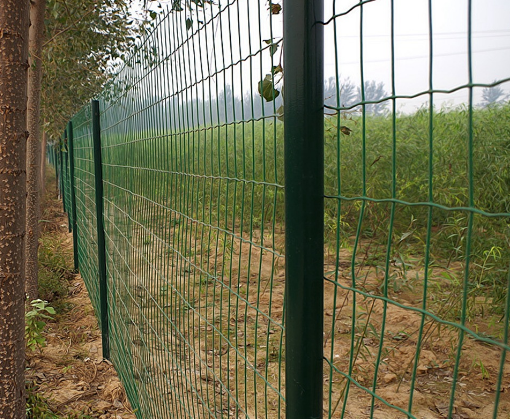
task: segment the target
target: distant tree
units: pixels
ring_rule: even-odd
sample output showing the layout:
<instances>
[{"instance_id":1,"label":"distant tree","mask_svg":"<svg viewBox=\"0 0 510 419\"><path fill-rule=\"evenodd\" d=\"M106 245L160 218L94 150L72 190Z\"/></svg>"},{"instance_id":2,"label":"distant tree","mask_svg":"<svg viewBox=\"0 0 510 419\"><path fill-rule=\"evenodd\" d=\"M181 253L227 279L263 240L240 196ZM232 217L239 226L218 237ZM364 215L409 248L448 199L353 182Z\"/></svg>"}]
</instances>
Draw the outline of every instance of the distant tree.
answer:
<instances>
[{"instance_id":1,"label":"distant tree","mask_svg":"<svg viewBox=\"0 0 510 419\"><path fill-rule=\"evenodd\" d=\"M388 93L385 91L383 82L376 83L376 81L366 81L364 84L364 102L373 102L378 101L388 96ZM384 114L386 110L388 103L387 101L379 103L371 103L366 105L365 108L366 113L372 115L379 116ZM361 89L362 88L358 87L355 102L360 103L362 102L362 95Z\"/></svg>"},{"instance_id":2,"label":"distant tree","mask_svg":"<svg viewBox=\"0 0 510 419\"><path fill-rule=\"evenodd\" d=\"M337 92L337 77L331 77L325 81L324 86L324 91L325 105L335 107L339 106L342 107L349 107L355 103L356 95L356 88L352 81L348 78L340 82L339 88Z\"/></svg>"},{"instance_id":3,"label":"distant tree","mask_svg":"<svg viewBox=\"0 0 510 419\"><path fill-rule=\"evenodd\" d=\"M42 112L47 123L45 129L58 137L69 119L78 109L100 90L108 79L112 61L124 58L134 44L137 27L130 18L129 0L104 0L98 3L94 0L31 0L30 15L31 23L29 39L29 59L27 130L30 134L27 143L27 188L25 257L26 291L30 299L38 299L38 265L37 258L38 248L40 203L41 143L40 114L42 101Z\"/></svg>"},{"instance_id":4,"label":"distant tree","mask_svg":"<svg viewBox=\"0 0 510 419\"><path fill-rule=\"evenodd\" d=\"M504 102L509 97L500 86L493 86L491 87L487 87L483 89L482 94L482 100L481 105L485 107L488 106L493 105Z\"/></svg>"}]
</instances>

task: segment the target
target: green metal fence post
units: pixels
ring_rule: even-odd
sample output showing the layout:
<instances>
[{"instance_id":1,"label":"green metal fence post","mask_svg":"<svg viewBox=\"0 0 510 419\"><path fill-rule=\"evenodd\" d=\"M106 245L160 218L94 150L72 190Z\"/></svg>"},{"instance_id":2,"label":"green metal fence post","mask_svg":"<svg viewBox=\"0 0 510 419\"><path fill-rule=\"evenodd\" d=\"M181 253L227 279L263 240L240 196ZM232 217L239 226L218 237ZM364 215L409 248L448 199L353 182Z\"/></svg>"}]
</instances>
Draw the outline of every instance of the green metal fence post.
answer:
<instances>
[{"instance_id":1,"label":"green metal fence post","mask_svg":"<svg viewBox=\"0 0 510 419\"><path fill-rule=\"evenodd\" d=\"M97 230L98 258L99 281L100 295L100 312L102 335L103 357L110 360L109 335L109 325L107 297L106 257L103 210L103 188L102 165L100 127L100 116L99 101L93 99L91 103L92 109L92 126L94 157L95 189Z\"/></svg>"},{"instance_id":2,"label":"green metal fence post","mask_svg":"<svg viewBox=\"0 0 510 419\"><path fill-rule=\"evenodd\" d=\"M70 179L69 160L69 147L67 130L64 130L64 134L63 139L66 150L64 154L65 168L64 168L66 176L65 175L66 184L64 186L64 190L67 185L69 185ZM68 216L68 233L72 232L72 209L65 205L65 210ZM71 203L70 196L65 195L65 196ZM69 193L71 193L70 188L69 189ZM65 198L63 203L65 204ZM72 208L72 203L71 206Z\"/></svg>"},{"instance_id":3,"label":"green metal fence post","mask_svg":"<svg viewBox=\"0 0 510 419\"><path fill-rule=\"evenodd\" d=\"M54 165L56 173L56 180L57 186L56 184L57 190L57 196L61 195L60 194L60 178L59 167L58 162L59 162L58 158L58 154L57 149L58 144L56 144L53 149Z\"/></svg>"},{"instance_id":4,"label":"green metal fence post","mask_svg":"<svg viewBox=\"0 0 510 419\"><path fill-rule=\"evenodd\" d=\"M55 169L57 196L60 192L60 182L58 164L58 160L56 147L54 144L52 154L53 152L53 165Z\"/></svg>"},{"instance_id":5,"label":"green metal fence post","mask_svg":"<svg viewBox=\"0 0 510 419\"><path fill-rule=\"evenodd\" d=\"M61 138L59 142L59 146L60 150L59 149L60 157L60 193L63 204L63 209L64 213L66 213L65 196L65 183L64 185L65 179L64 171L65 169L64 158L64 154L63 150L64 146L64 140Z\"/></svg>"},{"instance_id":6,"label":"green metal fence post","mask_svg":"<svg viewBox=\"0 0 510 419\"><path fill-rule=\"evenodd\" d=\"M324 191L324 121L323 106L324 102L323 65L323 0L296 0L285 4L284 15L285 122L285 212L286 250L286 311L285 316L286 338L286 414L288 419L322 418L323 396L323 307Z\"/></svg>"},{"instance_id":7,"label":"green metal fence post","mask_svg":"<svg viewBox=\"0 0 510 419\"><path fill-rule=\"evenodd\" d=\"M72 121L69 121L67 129L68 137L69 166L70 180L70 192L71 212L73 239L74 268L77 272L78 268L78 234L77 229L76 208L75 183L74 159L73 126Z\"/></svg>"}]
</instances>

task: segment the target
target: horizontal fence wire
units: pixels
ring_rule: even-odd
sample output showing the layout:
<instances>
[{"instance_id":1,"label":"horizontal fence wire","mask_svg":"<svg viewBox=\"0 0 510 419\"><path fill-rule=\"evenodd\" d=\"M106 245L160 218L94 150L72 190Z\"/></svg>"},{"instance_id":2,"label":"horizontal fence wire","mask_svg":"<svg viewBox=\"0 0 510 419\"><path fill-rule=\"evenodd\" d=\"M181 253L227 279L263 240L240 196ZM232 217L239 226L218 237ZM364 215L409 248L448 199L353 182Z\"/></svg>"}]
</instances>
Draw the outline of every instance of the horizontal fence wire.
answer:
<instances>
[{"instance_id":1,"label":"horizontal fence wire","mask_svg":"<svg viewBox=\"0 0 510 419\"><path fill-rule=\"evenodd\" d=\"M324 377L327 384L325 418L414 418L507 417L510 405L502 390L507 387L510 373L507 359L510 247L508 185L510 114L509 104L482 108L476 102L483 88L495 87L508 80L509 73L491 84L477 82L473 75L473 64L482 59L471 48L473 11L470 1L447 17L453 25L463 25L467 52L456 83L444 88L444 68L434 50L441 39L433 17L439 16L438 4L431 1L421 2L412 12L401 2L364 1L350 4L333 1L325 16L326 68L335 69L326 85L325 122L325 255ZM423 55L422 68L408 67L402 52L413 38L406 23L417 21L423 33L423 43L414 38L414 55ZM444 105L445 93L461 92L466 97L463 106ZM415 88L422 85L424 89L412 91L402 80L409 75L411 70Z\"/></svg>"},{"instance_id":2,"label":"horizontal fence wire","mask_svg":"<svg viewBox=\"0 0 510 419\"><path fill-rule=\"evenodd\" d=\"M462 13L444 14L465 29L464 77L446 85L441 77L446 68L436 64L443 55L435 52L441 40L434 19L440 6L430 0L420 2L419 14L400 2L325 0L325 38L324 175L324 418L504 418L510 413L508 360L510 233L510 108L508 102L480 107L479 99L510 82L509 72L490 83L477 77L472 68L483 59L473 48L473 2L462 2ZM282 73L293 69L281 69L282 38L280 9L273 3L232 0L228 3L170 9L156 18L148 34L100 96L110 354L138 418L285 418L284 286L285 279ZM91 107L87 106L73 118L79 267L100 320L100 310ZM416 43L416 57L401 57L402 47L409 40L402 16L422 22L424 43ZM61 191L69 213L69 176L65 145L50 155L58 171ZM425 61L411 88L402 80L410 77L402 63L422 57ZM453 94L464 97L458 107L444 101Z\"/></svg>"}]
</instances>

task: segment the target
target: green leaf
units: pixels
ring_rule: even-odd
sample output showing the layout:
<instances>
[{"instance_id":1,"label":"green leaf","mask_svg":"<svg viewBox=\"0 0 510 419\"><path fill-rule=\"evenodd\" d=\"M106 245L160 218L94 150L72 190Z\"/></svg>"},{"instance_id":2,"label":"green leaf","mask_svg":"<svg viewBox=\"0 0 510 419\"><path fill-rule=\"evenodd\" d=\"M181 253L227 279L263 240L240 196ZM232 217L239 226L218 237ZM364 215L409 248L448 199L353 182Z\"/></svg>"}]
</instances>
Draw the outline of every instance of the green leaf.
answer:
<instances>
[{"instance_id":1,"label":"green leaf","mask_svg":"<svg viewBox=\"0 0 510 419\"><path fill-rule=\"evenodd\" d=\"M192 28L193 22L191 19L187 18L186 21L186 29L188 30Z\"/></svg>"},{"instance_id":2,"label":"green leaf","mask_svg":"<svg viewBox=\"0 0 510 419\"><path fill-rule=\"evenodd\" d=\"M278 49L278 44L274 43L272 45L271 43L270 49L270 53L272 57L277 51Z\"/></svg>"},{"instance_id":3,"label":"green leaf","mask_svg":"<svg viewBox=\"0 0 510 419\"><path fill-rule=\"evenodd\" d=\"M157 15L158 14L154 11L150 11L150 14L149 12L151 19L155 20L153 19L156 19Z\"/></svg>"},{"instance_id":4,"label":"green leaf","mask_svg":"<svg viewBox=\"0 0 510 419\"><path fill-rule=\"evenodd\" d=\"M269 48L271 56L273 56L276 52L278 48L278 44L273 42L273 39L267 39L262 41L266 43L266 44L270 46L270 48Z\"/></svg>"},{"instance_id":5,"label":"green leaf","mask_svg":"<svg viewBox=\"0 0 510 419\"><path fill-rule=\"evenodd\" d=\"M180 12L181 11L183 11L183 9L181 5L181 0L174 0L172 4L172 10Z\"/></svg>"},{"instance_id":6,"label":"green leaf","mask_svg":"<svg viewBox=\"0 0 510 419\"><path fill-rule=\"evenodd\" d=\"M42 330L46 324L45 322L41 321L36 321L35 324L37 328L37 329Z\"/></svg>"},{"instance_id":7,"label":"green leaf","mask_svg":"<svg viewBox=\"0 0 510 419\"><path fill-rule=\"evenodd\" d=\"M416 230L414 230L407 232L403 233L397 244L399 244L406 240L406 239L412 235L413 235Z\"/></svg>"},{"instance_id":8,"label":"green leaf","mask_svg":"<svg viewBox=\"0 0 510 419\"><path fill-rule=\"evenodd\" d=\"M279 96L280 92L274 88L273 80L271 74L267 74L263 80L258 83L258 91L261 96L268 102L272 101Z\"/></svg>"}]
</instances>

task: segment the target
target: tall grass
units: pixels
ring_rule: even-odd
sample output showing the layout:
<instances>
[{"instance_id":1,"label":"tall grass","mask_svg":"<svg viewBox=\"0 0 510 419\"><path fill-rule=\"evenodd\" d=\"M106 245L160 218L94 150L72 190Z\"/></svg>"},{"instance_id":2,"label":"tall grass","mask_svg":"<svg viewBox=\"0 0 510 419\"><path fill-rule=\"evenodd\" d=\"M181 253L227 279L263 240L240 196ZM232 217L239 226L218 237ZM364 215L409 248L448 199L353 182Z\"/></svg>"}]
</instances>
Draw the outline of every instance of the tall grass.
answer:
<instances>
[{"instance_id":1,"label":"tall grass","mask_svg":"<svg viewBox=\"0 0 510 419\"><path fill-rule=\"evenodd\" d=\"M337 235L345 246L351 244L360 220L361 197L379 200L394 198L402 202L395 206L393 243L397 245L405 234L413 252L423 253L427 229L431 230L431 256L447 264L465 258L465 237L469 213L459 208L472 207L489 214L510 213L510 105L474 110L471 124L468 108L462 107L452 110L436 110L431 116L427 108L410 115L397 115L394 126L392 117L365 117L365 123L359 115L346 120L335 117L325 118L325 195L325 223L327 244L334 245ZM106 136L104 160L106 183L117 186L111 189L111 199L128 200L133 207L150 202L170 208L177 214L185 214L199 221L242 234L253 228L262 229L276 223L284 225L283 168L283 124L275 120L266 120L233 124L174 133L158 131L123 134L119 132ZM490 217L475 213L471 254L476 277L476 269L491 277L491 283L506 283L506 269L488 269L487 263L497 258L499 266L507 266L510 259L510 230L507 216ZM364 209L361 231L363 237L383 242L387 240L391 204L387 202L367 202ZM443 206L432 208L432 225L427 225L429 205L409 205L430 202ZM338 124L347 126L353 131L348 135L340 134ZM472 156L472 202L470 202L470 152ZM172 220L153 220L152 225L164 223ZM133 191L134 196L119 191ZM470 126L473 144L470 149ZM148 216L155 214L146 208Z\"/></svg>"}]
</instances>

